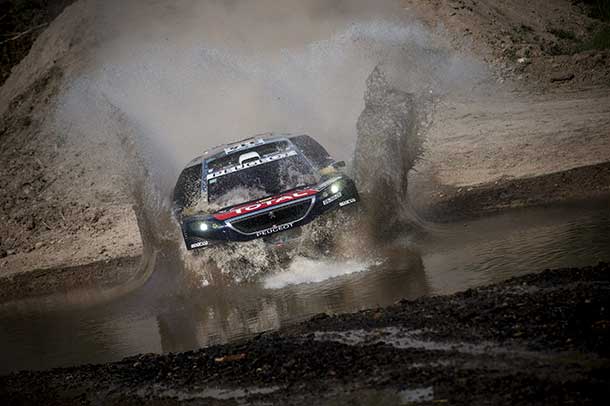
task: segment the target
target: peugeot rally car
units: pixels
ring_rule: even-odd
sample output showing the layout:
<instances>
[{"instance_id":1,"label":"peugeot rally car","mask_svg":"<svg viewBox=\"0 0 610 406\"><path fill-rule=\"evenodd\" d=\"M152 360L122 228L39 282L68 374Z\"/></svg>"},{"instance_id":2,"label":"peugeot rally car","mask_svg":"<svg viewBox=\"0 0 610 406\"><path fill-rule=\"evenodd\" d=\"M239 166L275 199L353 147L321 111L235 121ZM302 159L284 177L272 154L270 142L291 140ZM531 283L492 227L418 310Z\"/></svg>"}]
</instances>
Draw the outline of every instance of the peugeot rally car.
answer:
<instances>
[{"instance_id":1,"label":"peugeot rally car","mask_svg":"<svg viewBox=\"0 0 610 406\"><path fill-rule=\"evenodd\" d=\"M192 160L181 173L174 190L174 212L180 224L187 249L191 250L229 242L242 241L265 238L268 242L281 235L287 235L325 213L354 204L359 200L354 182L339 170L346 165L343 161L336 162L318 142L306 135L290 135L264 134L232 144L219 146Z\"/></svg>"}]
</instances>

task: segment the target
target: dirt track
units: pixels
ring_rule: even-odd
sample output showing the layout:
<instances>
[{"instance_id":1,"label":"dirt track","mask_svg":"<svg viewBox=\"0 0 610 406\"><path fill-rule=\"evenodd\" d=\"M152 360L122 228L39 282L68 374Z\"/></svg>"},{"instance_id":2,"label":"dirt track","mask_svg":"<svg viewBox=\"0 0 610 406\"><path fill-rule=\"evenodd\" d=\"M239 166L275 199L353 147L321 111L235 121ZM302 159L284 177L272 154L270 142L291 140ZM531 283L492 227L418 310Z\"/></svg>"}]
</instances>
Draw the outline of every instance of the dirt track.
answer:
<instances>
[{"instance_id":1,"label":"dirt track","mask_svg":"<svg viewBox=\"0 0 610 406\"><path fill-rule=\"evenodd\" d=\"M354 314L331 316L322 314L306 322L276 333L263 334L250 341L177 354L137 356L107 365L87 366L36 373L26 372L0 377L0 398L11 404L43 403L48 404L175 404L183 400L193 404L234 404L246 401L252 404L357 404L361 405L418 403L481 404L603 404L608 395L609 348L610 332L608 298L610 269L606 263L595 267L547 271L452 295L404 301L384 309L373 309Z\"/></svg>"},{"instance_id":2,"label":"dirt track","mask_svg":"<svg viewBox=\"0 0 610 406\"><path fill-rule=\"evenodd\" d=\"M610 74L608 49L581 49L603 23L586 16L587 9L564 0L541 3L515 0L505 2L437 0L433 2L402 1L405 10L427 24L431 30L461 52L473 55L487 63L495 81L505 83L496 89L443 97L431 117L432 126L425 132L424 155L410 176L411 199L420 213L432 220L450 220L452 216L477 215L506 208L601 197L608 194L609 177L604 165L610 157L610 117L607 79ZM40 34L27 57L17 66L0 91L1 108L0 139L2 145L0 177L0 218L3 232L0 238L0 279L38 269L59 269L142 254L142 244L138 222L142 222L142 195L133 181L141 170L134 147L126 137L121 115L114 111L107 112L113 125L103 122L94 125L109 129L103 140L69 123L58 125L52 117L65 80L74 80L91 60L86 51L95 47L91 21L95 21L94 2L82 0L70 6ZM575 77L568 80L555 80L555 75L566 73ZM557 27L574 34L563 39ZM558 179L568 182L556 187Z\"/></svg>"},{"instance_id":3,"label":"dirt track","mask_svg":"<svg viewBox=\"0 0 610 406\"><path fill-rule=\"evenodd\" d=\"M487 62L501 86L490 90L473 89L468 95L446 97L435 108L431 127L427 129L424 155L410 176L411 199L420 214L431 219L446 221L458 217L476 216L509 208L551 204L559 202L595 199L610 193L610 180L606 164L610 158L610 103L609 94L610 61L607 49L587 49L588 39L605 24L588 16L592 12L581 3L558 0L539 2L517 0L503 1L435 0L431 1L404 1L405 6L417 13L429 26L439 28L457 48L472 52Z\"/></svg>"},{"instance_id":4,"label":"dirt track","mask_svg":"<svg viewBox=\"0 0 610 406\"><path fill-rule=\"evenodd\" d=\"M609 353L608 264L591 268L550 271L444 297L430 297L349 315L321 316L280 332L264 334L249 341L178 354L137 356L116 363L35 373L27 372L0 377L0 399L9 404L43 403L48 404L173 404L183 400L198 404L272 403L285 404L367 404L415 402L461 404L600 404L608 398ZM601 23L588 17L574 2L555 0L545 2L513 1L411 0L402 3L463 53L471 53L488 63L498 92L465 91L442 98L431 117L431 126L426 129L423 155L409 178L411 199L418 211L429 219L448 221L516 207L607 197L610 193L610 100L608 86L610 60L608 50L579 50ZM142 270L138 261L143 249L136 214L141 214L132 167L124 163L137 161L119 113L108 110L114 124L103 141L88 133L86 128L56 125L51 119L64 79L72 80L89 60L84 51L96 43L89 31L94 1L80 1L67 9L43 34L0 90L1 193L0 302L92 286L112 288L125 283ZM106 121L93 124L106 129Z\"/></svg>"},{"instance_id":5,"label":"dirt track","mask_svg":"<svg viewBox=\"0 0 610 406\"><path fill-rule=\"evenodd\" d=\"M518 93L468 97L457 100L447 98L436 107L432 126L427 130L423 156L410 175L411 197L418 211L438 221L441 210L443 219L474 216L510 208L550 204L554 202L588 200L606 196L610 193L610 175L607 164L610 160L610 93L604 89L555 92L538 95Z\"/></svg>"}]
</instances>

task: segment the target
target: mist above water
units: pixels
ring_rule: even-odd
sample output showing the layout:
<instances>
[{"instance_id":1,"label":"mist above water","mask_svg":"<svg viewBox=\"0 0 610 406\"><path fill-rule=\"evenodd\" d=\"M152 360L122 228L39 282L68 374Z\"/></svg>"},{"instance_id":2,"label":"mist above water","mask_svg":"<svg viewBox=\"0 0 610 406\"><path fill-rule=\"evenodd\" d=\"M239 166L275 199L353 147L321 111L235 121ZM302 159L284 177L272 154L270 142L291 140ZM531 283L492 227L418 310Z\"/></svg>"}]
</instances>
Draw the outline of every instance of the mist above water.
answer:
<instances>
[{"instance_id":1,"label":"mist above water","mask_svg":"<svg viewBox=\"0 0 610 406\"><path fill-rule=\"evenodd\" d=\"M480 67L440 48L438 40L406 14L399 1L385 0L372 2L363 0L337 1L307 0L203 1L107 1L91 2L96 9L96 46L91 51L89 68L72 84L65 97L61 118L88 128L90 133L100 133L99 122L90 118L93 112L83 115L80 109L83 99L97 98L100 104L111 104L122 113L136 135L141 151L157 186L164 194L170 190L181 167L209 147L269 131L311 134L325 145L338 159L351 159L356 137L355 123L362 110L365 80L375 66L382 63L405 90L439 93L461 81L471 83L480 73Z\"/></svg>"},{"instance_id":2,"label":"mist above water","mask_svg":"<svg viewBox=\"0 0 610 406\"><path fill-rule=\"evenodd\" d=\"M376 66L381 66L392 85L416 95L437 96L453 90L472 87L485 74L480 65L448 50L440 37L428 31L403 9L398 0L367 1L363 0L258 0L208 1L134 0L129 2L90 0L89 5L95 9L93 45L82 58L88 61L87 67L66 84L58 113L58 122L67 129L97 140L117 135L136 163L125 175L135 192L138 205L144 207L147 227L143 234L156 237L167 232L166 241L179 241L180 235L166 231L173 228L169 214L170 194L179 172L186 163L210 147L269 131L310 134L328 148L337 159L351 160L356 142L356 122L363 109L366 79ZM267 268L268 257L252 244L258 256L245 249L247 263L255 262L258 267ZM228 249L216 258L227 263L244 262Z\"/></svg>"}]
</instances>

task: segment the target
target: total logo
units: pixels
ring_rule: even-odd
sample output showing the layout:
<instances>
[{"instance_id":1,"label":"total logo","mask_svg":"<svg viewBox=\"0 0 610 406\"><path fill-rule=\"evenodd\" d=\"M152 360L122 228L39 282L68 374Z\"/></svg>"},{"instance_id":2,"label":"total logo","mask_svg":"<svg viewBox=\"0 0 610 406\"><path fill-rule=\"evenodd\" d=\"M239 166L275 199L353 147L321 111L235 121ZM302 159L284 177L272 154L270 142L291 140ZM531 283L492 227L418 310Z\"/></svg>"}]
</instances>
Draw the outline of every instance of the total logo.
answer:
<instances>
[{"instance_id":1,"label":"total logo","mask_svg":"<svg viewBox=\"0 0 610 406\"><path fill-rule=\"evenodd\" d=\"M224 213L219 213L214 215L215 219L223 221L234 217L277 205L279 204L288 202L316 194L318 191L311 189L293 192L269 199L261 200L248 205L241 206L230 210Z\"/></svg>"}]
</instances>

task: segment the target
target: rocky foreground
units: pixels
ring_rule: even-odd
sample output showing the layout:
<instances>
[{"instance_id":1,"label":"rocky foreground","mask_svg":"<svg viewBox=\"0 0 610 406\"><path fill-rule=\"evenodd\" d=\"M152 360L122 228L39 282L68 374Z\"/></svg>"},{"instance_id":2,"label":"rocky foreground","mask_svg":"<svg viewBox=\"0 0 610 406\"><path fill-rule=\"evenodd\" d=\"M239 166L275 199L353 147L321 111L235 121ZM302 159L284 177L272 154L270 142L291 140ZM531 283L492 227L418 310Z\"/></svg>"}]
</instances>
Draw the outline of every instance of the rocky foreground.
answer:
<instances>
[{"instance_id":1,"label":"rocky foreground","mask_svg":"<svg viewBox=\"0 0 610 406\"><path fill-rule=\"evenodd\" d=\"M610 394L610 265L601 263L593 268L549 270L449 296L427 297L412 301L402 301L388 308L368 310L353 314L331 316L323 314L281 331L263 334L248 341L176 354L159 355L147 354L104 365L90 365L44 372L23 372L0 377L0 404L173 404L183 402L195 404L406 404L602 404Z\"/></svg>"}]
</instances>

